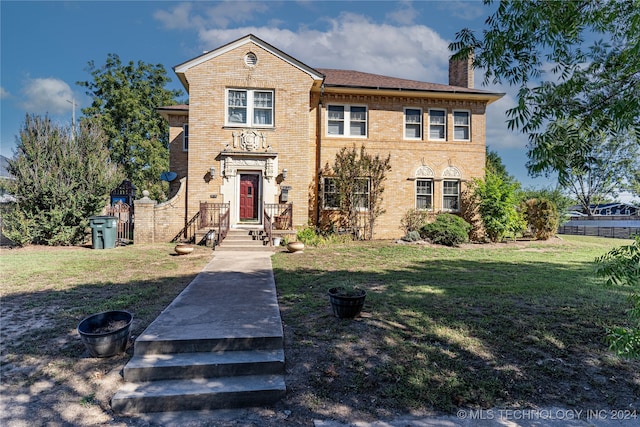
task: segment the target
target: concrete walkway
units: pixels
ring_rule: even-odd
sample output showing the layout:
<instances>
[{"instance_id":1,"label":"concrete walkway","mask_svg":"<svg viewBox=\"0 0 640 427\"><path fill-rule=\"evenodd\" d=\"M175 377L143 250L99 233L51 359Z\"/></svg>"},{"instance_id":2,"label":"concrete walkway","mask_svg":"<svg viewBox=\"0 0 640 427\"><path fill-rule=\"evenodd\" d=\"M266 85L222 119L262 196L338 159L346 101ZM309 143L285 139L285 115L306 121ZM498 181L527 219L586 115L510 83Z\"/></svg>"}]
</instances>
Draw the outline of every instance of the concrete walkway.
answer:
<instances>
[{"instance_id":1,"label":"concrete walkway","mask_svg":"<svg viewBox=\"0 0 640 427\"><path fill-rule=\"evenodd\" d=\"M259 340L282 340L283 333L271 263L272 252L222 252L216 252L214 257L194 280L160 315L137 340L135 353L148 351L150 346L164 346L163 341L182 341L181 345L189 347L189 343L208 342L205 346L215 352L218 345L225 346L234 344L225 340L240 336L250 336ZM460 410L454 415L419 418L408 416L391 420L371 422L352 420L347 424L329 419L311 421L315 427L477 427L589 427L628 427L640 425L640 413L636 418L622 421L615 418L621 414L608 411L583 411L559 408L548 408L535 410ZM261 421L260 416L250 409L225 409L209 411L154 412L139 414L135 417L147 422L168 427L223 425L273 425L273 419ZM283 419L282 425L292 425Z\"/></svg>"},{"instance_id":2,"label":"concrete walkway","mask_svg":"<svg viewBox=\"0 0 640 427\"><path fill-rule=\"evenodd\" d=\"M123 369L124 384L111 400L111 406L114 412L126 414L260 406L274 403L285 396L283 332L270 257L273 252L220 251L175 299L142 333L135 341L133 357Z\"/></svg>"}]
</instances>

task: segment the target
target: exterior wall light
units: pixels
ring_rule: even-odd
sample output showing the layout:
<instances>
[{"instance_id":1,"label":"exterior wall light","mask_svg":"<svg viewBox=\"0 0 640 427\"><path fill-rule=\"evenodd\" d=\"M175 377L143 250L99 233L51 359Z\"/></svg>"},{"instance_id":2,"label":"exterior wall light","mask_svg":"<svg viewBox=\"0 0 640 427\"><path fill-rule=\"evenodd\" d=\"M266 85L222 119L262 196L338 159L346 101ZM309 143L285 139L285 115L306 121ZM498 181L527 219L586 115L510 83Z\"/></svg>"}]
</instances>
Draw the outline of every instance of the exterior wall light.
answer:
<instances>
[{"instance_id":1,"label":"exterior wall light","mask_svg":"<svg viewBox=\"0 0 640 427\"><path fill-rule=\"evenodd\" d=\"M282 170L282 176L283 180L286 180L288 174L288 170L286 168Z\"/></svg>"},{"instance_id":2,"label":"exterior wall light","mask_svg":"<svg viewBox=\"0 0 640 427\"><path fill-rule=\"evenodd\" d=\"M213 178L215 177L215 166L211 166L209 171L212 179Z\"/></svg>"}]
</instances>

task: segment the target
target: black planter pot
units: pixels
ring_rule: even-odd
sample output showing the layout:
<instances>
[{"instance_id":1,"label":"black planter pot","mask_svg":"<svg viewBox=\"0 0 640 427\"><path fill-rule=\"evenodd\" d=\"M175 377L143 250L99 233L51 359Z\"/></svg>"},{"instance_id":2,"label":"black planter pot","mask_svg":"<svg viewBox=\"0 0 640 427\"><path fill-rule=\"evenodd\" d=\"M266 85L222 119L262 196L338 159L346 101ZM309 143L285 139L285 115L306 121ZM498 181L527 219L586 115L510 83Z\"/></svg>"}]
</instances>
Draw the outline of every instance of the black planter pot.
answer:
<instances>
[{"instance_id":1,"label":"black planter pot","mask_svg":"<svg viewBox=\"0 0 640 427\"><path fill-rule=\"evenodd\" d=\"M334 316L341 318L353 318L359 315L364 305L366 295L366 291L362 289L358 290L354 295L346 294L342 288L337 287L329 289L329 298Z\"/></svg>"},{"instance_id":2,"label":"black planter pot","mask_svg":"<svg viewBox=\"0 0 640 427\"><path fill-rule=\"evenodd\" d=\"M133 320L133 315L126 311L109 311L90 316L82 320L78 326L78 331L82 340L92 357L110 357L125 351L130 335L130 327ZM124 322L125 325L113 330L101 331L109 328L109 325L117 322Z\"/></svg>"}]
</instances>

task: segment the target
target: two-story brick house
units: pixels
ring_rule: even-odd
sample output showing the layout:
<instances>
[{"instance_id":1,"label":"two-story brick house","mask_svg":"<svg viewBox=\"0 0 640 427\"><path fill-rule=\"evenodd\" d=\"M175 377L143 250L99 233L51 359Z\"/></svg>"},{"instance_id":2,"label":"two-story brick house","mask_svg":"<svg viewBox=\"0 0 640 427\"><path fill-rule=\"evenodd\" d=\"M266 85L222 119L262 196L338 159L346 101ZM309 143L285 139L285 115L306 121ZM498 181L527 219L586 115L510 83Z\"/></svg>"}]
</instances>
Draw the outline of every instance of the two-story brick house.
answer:
<instances>
[{"instance_id":1,"label":"two-story brick house","mask_svg":"<svg viewBox=\"0 0 640 427\"><path fill-rule=\"evenodd\" d=\"M384 214L376 221L375 238L391 238L400 236L400 219L411 208L454 212L460 209L460 193L471 179L484 176L486 142L485 137L485 113L487 105L499 99L503 94L473 89L473 69L468 62L451 62L449 85L408 80L355 71L312 68L253 35L248 35L173 68L189 95L189 105L169 106L158 109L170 124L170 168L179 177L171 183L171 194L182 193L183 215L167 235L174 234L206 203L228 203L231 228L243 224L263 224L263 203L292 202L294 227L316 223L325 211L335 209L332 182L326 168L334 163L336 153L343 147L364 146L369 154L391 155L391 169L387 176L383 198ZM365 181L362 190L366 199L367 186Z\"/></svg>"}]
</instances>

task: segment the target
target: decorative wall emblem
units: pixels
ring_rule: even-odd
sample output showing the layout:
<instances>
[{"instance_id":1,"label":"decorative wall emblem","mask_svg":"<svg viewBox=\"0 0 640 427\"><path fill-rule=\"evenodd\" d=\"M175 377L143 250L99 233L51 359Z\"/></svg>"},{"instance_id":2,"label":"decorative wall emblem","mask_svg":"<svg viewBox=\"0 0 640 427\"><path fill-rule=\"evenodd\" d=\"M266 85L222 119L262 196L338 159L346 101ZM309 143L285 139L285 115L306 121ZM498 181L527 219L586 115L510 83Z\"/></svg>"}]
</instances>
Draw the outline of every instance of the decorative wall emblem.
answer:
<instances>
[{"instance_id":1,"label":"decorative wall emblem","mask_svg":"<svg viewBox=\"0 0 640 427\"><path fill-rule=\"evenodd\" d=\"M455 167L451 166L450 166L445 169L444 170L442 174L443 178L461 178L462 176L460 170Z\"/></svg>"},{"instance_id":2,"label":"decorative wall emblem","mask_svg":"<svg viewBox=\"0 0 640 427\"><path fill-rule=\"evenodd\" d=\"M251 152L260 150L266 148L266 137L263 133L252 130L246 130L248 131L234 132L232 133L233 139L233 145L234 149L238 149L238 148L242 151L246 151Z\"/></svg>"},{"instance_id":3,"label":"decorative wall emblem","mask_svg":"<svg viewBox=\"0 0 640 427\"><path fill-rule=\"evenodd\" d=\"M416 178L430 178L434 177L434 173L432 169L429 167L425 165L423 165L416 170L415 175Z\"/></svg>"}]
</instances>

